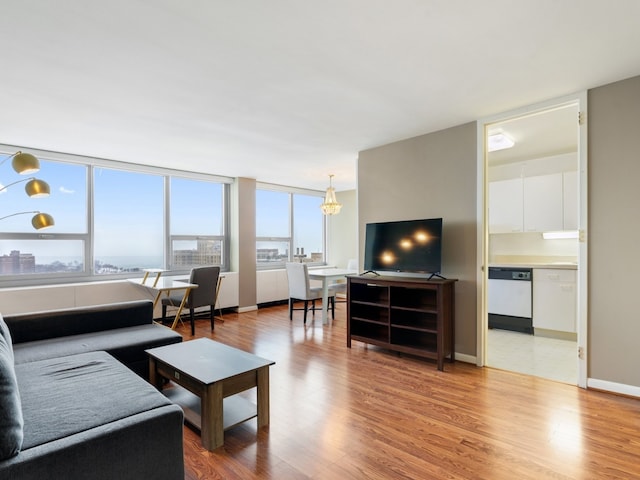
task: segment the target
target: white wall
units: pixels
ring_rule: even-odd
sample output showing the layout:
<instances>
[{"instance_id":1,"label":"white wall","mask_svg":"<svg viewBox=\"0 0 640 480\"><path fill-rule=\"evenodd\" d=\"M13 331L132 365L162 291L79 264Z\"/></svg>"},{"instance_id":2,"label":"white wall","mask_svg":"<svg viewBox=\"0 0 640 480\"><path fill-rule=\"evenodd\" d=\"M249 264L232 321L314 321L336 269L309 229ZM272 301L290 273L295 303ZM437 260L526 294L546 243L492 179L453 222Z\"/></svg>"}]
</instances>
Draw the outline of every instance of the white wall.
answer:
<instances>
[{"instance_id":1,"label":"white wall","mask_svg":"<svg viewBox=\"0 0 640 480\"><path fill-rule=\"evenodd\" d=\"M327 264L346 269L349 259L358 258L358 211L356 190L349 191L337 192L336 196L339 203L342 203L343 207L338 215L330 216L327 217L327 234L328 238L327 253Z\"/></svg>"},{"instance_id":2,"label":"white wall","mask_svg":"<svg viewBox=\"0 0 640 480\"><path fill-rule=\"evenodd\" d=\"M146 299L153 300L155 295L152 291L124 280L82 283L0 289L0 309L2 314L10 314L96 305L126 301ZM224 272L219 297L218 305L222 308L234 307L238 305L238 275L234 272ZM157 305L154 314L155 318L161 318L161 306Z\"/></svg>"},{"instance_id":3,"label":"white wall","mask_svg":"<svg viewBox=\"0 0 640 480\"><path fill-rule=\"evenodd\" d=\"M539 262L551 261L573 262L577 261L579 246L577 239L562 239L544 240L541 233L537 232L529 232L525 233L510 233L494 234L489 236L489 263L513 262L518 263L519 261L516 257L520 257L537 258Z\"/></svg>"}]
</instances>

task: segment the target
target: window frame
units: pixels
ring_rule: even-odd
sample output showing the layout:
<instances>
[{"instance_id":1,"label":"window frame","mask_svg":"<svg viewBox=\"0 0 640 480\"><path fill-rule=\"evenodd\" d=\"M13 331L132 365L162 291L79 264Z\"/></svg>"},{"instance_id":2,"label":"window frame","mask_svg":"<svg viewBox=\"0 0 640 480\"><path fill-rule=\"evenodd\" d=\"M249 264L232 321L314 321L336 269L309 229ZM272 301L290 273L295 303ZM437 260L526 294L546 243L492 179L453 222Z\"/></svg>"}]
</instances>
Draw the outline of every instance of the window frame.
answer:
<instances>
[{"instance_id":1,"label":"window frame","mask_svg":"<svg viewBox=\"0 0 640 480\"><path fill-rule=\"evenodd\" d=\"M169 219L169 207L170 197L169 186L171 177L176 177L222 184L223 192L222 214L223 220L223 234L211 238L223 241L223 254L221 260L221 271L230 271L230 237L229 233L230 211L229 203L231 187L233 179L229 177L141 165L87 156L83 156L0 144L0 161L18 151L32 154L42 161L82 165L86 167L86 233L55 233L30 231L13 233L3 233L0 229L0 240L79 240L83 242L83 252L84 270L79 272L18 274L0 276L0 288L62 284L96 281L110 281L132 277L132 272L127 272L108 274L95 274L95 260L93 239L95 238L94 223L94 190L93 177L95 168L105 168L140 174L160 176L164 177L163 190L164 205L163 224L163 268L170 268L171 243ZM189 270L170 270L171 275L181 275ZM195 235L199 238L208 238L211 236ZM6 163L2 168L8 168Z\"/></svg>"},{"instance_id":2,"label":"window frame","mask_svg":"<svg viewBox=\"0 0 640 480\"><path fill-rule=\"evenodd\" d=\"M283 269L286 262L295 261L295 256L294 247L295 243L294 202L294 195L297 194L318 197L320 206L325 192L319 191L292 187L288 187L259 182L256 182L256 192L260 190L288 193L289 209L288 213L289 237L258 236L256 231L256 271L264 270ZM260 263L257 258L257 242L288 242L290 247L287 260L280 262ZM305 262L310 266L319 266L326 265L327 251L327 223L326 218L323 214L322 219L322 260L319 262ZM256 212L256 224L257 222L257 210Z\"/></svg>"},{"instance_id":3,"label":"window frame","mask_svg":"<svg viewBox=\"0 0 640 480\"><path fill-rule=\"evenodd\" d=\"M188 273L191 268L174 269L173 260L173 251L172 246L174 240L183 241L188 241L209 240L222 242L222 253L220 267L220 272L225 272L230 271L230 263L231 259L230 248L230 199L231 191L230 184L225 182L211 182L213 183L222 183L222 235L197 235L171 234L170 215L171 207L170 188L171 178L179 178L188 180L207 181L199 176L190 176L173 174L165 177L165 236L166 240L165 257L165 264L173 274Z\"/></svg>"}]
</instances>

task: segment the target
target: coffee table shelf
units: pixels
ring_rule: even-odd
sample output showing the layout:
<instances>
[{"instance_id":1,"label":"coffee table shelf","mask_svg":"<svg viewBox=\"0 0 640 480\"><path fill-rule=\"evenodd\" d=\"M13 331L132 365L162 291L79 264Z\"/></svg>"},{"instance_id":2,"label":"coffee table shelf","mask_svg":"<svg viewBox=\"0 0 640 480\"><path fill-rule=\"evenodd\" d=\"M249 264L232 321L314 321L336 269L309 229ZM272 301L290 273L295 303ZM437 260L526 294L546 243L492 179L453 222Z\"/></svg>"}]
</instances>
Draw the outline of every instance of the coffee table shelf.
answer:
<instances>
[{"instance_id":1,"label":"coffee table shelf","mask_svg":"<svg viewBox=\"0 0 640 480\"><path fill-rule=\"evenodd\" d=\"M246 421L257 417L257 408L256 404L239 394L237 394L223 399L223 429L227 430ZM171 388L166 388L162 393L170 400L184 409L185 420L192 426L201 431L201 401L199 397L178 385L172 384Z\"/></svg>"}]
</instances>

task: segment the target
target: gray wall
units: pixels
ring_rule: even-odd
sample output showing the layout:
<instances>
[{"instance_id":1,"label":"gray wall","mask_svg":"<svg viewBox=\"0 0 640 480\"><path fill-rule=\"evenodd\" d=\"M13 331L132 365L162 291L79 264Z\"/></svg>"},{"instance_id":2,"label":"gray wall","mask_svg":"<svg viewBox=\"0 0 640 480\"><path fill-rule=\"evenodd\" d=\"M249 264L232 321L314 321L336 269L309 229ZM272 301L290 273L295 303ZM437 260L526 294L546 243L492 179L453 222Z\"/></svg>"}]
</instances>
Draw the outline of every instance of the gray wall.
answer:
<instances>
[{"instance_id":1,"label":"gray wall","mask_svg":"<svg viewBox=\"0 0 640 480\"><path fill-rule=\"evenodd\" d=\"M242 178L237 178L232 191L232 216L233 220L231 228L232 244L237 245L237 249L232 249L234 255L231 262L231 268L239 273L239 304L237 309L241 312L257 308L256 301L257 294L256 277L256 256L255 252L256 244L256 213L255 209L256 199L256 179Z\"/></svg>"},{"instance_id":2,"label":"gray wall","mask_svg":"<svg viewBox=\"0 0 640 480\"><path fill-rule=\"evenodd\" d=\"M358 186L359 238L360 252L364 251L365 223L443 217L443 275L449 278L457 278L456 291L456 353L476 356L477 310L476 292L478 287L476 277L477 252L476 243L477 222L476 217L476 169L477 159L476 122L459 126L360 152L358 162Z\"/></svg>"},{"instance_id":3,"label":"gray wall","mask_svg":"<svg viewBox=\"0 0 640 480\"><path fill-rule=\"evenodd\" d=\"M638 305L640 261L639 247L640 231L639 213L640 201L640 76L590 90L588 95L589 187L589 350L590 348L588 377L640 387L640 309Z\"/></svg>"},{"instance_id":4,"label":"gray wall","mask_svg":"<svg viewBox=\"0 0 640 480\"><path fill-rule=\"evenodd\" d=\"M640 228L638 209L640 205L640 76L588 90L589 231L588 236L589 353L588 378L640 387L640 309L637 304L640 264L639 246ZM358 165L360 250L364 243L364 225L369 222L440 216L444 217L444 275L461 279L456 288L456 352L476 356L476 289L480 288L476 281L476 150L475 127L473 123L413 138L361 152Z\"/></svg>"}]
</instances>

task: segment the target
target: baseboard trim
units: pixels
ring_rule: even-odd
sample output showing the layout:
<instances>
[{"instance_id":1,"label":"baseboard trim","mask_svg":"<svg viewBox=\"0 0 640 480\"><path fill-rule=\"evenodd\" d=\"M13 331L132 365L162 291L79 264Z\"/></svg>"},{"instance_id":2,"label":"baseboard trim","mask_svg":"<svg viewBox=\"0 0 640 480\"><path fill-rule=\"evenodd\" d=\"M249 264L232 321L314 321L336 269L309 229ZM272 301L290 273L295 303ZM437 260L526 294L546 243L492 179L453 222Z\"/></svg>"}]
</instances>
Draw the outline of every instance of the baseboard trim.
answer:
<instances>
[{"instance_id":1,"label":"baseboard trim","mask_svg":"<svg viewBox=\"0 0 640 480\"><path fill-rule=\"evenodd\" d=\"M251 305L253 306L240 307L236 307L235 311L237 312L235 313L244 313L252 311L258 310L258 306L256 305Z\"/></svg>"},{"instance_id":2,"label":"baseboard trim","mask_svg":"<svg viewBox=\"0 0 640 480\"><path fill-rule=\"evenodd\" d=\"M589 378L587 381L587 388L609 392L632 397L640 398L640 387L597 379Z\"/></svg>"}]
</instances>

